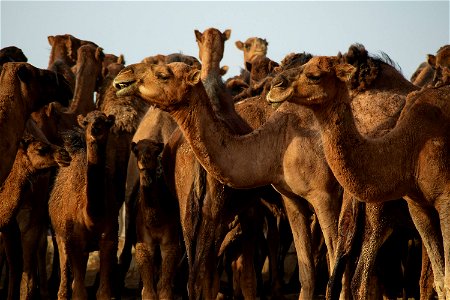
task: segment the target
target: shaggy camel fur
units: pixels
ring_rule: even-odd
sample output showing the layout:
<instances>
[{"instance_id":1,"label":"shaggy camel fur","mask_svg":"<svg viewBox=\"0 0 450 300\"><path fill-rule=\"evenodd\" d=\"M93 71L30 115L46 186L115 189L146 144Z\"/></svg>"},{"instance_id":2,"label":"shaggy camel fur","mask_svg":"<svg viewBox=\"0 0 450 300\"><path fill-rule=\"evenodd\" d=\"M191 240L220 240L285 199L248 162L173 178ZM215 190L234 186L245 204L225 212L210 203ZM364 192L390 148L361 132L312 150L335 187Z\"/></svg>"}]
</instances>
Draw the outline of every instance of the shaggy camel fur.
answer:
<instances>
[{"instance_id":1,"label":"shaggy camel fur","mask_svg":"<svg viewBox=\"0 0 450 300\"><path fill-rule=\"evenodd\" d=\"M311 107L322 129L321 135L327 160L336 177L345 189L363 201L370 202L383 202L403 197L407 200L411 215L427 250L433 268L435 287L439 299L450 299L450 275L449 248L447 244L449 232L444 216L449 213L450 177L450 155L446 146L449 142L450 87L446 86L434 89L426 89L410 94L397 124L393 130L381 138L369 139L361 136L356 129L355 122L349 103L349 96L345 83L355 70L351 65L337 63L336 58L320 57L312 60L301 70L287 82L281 75L275 83L268 97L278 100L287 100ZM380 168L380 161L389 162Z\"/></svg>"},{"instance_id":2,"label":"shaggy camel fur","mask_svg":"<svg viewBox=\"0 0 450 300\"><path fill-rule=\"evenodd\" d=\"M323 231L328 250L333 254L337 233L337 223L340 205L339 200L340 188L326 164L320 149L311 151L311 157L294 155L296 149L306 149L304 145L317 145L309 140L313 135L311 127L313 116L306 111L299 111L291 108L289 104L285 104L277 110L277 117L273 116L263 127L265 129L244 136L238 137L219 121L212 109L207 95L200 81L200 72L190 68L186 65L173 63L165 66L150 66L142 64L132 65L124 69L115 79L115 86L119 88L118 94L135 94L169 112L178 123L198 159L207 170L222 182L235 187L246 188L261 186L273 183L277 190L293 198L284 201L289 220L294 222L293 230L299 265L305 267L299 268L302 287L299 299L313 298L314 288L314 266L311 247L311 233L309 227L309 207L299 196L305 196L314 207ZM163 89L165 97L158 97L158 86ZM251 153L251 160L236 153ZM307 170L299 174L298 166L305 166ZM264 154L260 149L270 149L271 155ZM310 180L303 177L314 175L317 180ZM162 79L160 74L164 74L165 82L161 85ZM225 166L223 171L216 167L218 165ZM292 176L284 176L283 173L296 174ZM208 153L222 153L212 156ZM208 145L203 145L203 141L208 141ZM219 162L211 163L213 158ZM303 141L298 137L307 137ZM311 161L310 157L314 158L318 161ZM333 257L329 258L333 266ZM207 132L201 129L208 128ZM242 148L236 147L241 144Z\"/></svg>"},{"instance_id":3,"label":"shaggy camel fur","mask_svg":"<svg viewBox=\"0 0 450 300\"><path fill-rule=\"evenodd\" d=\"M72 290L72 299L87 299L84 280L89 252L100 249L100 284L97 294L97 299L111 299L113 295L113 274L116 263L118 226L117 213L118 209L116 204L105 197L107 187L105 178L106 144L109 132L114 123L114 116L108 116L98 111L94 110L85 117L81 115L77 118L82 129L71 131L67 138L66 145L72 156L72 162L70 166L59 170L49 201L49 210L51 223L55 231L60 260L61 279L58 295L58 299L66 299L69 295L68 281L70 277L69 273L70 269L73 275Z\"/></svg>"},{"instance_id":4,"label":"shaggy camel fur","mask_svg":"<svg viewBox=\"0 0 450 300\"><path fill-rule=\"evenodd\" d=\"M180 228L179 211L177 201L172 196L166 184L161 163L162 150L165 144L147 140L142 140L137 143L132 142L131 147L137 159L140 176L140 187L136 223L137 238L136 243L136 260L143 282L142 299L174 299L173 288L173 281L179 260L180 250ZM158 252L161 256L160 267L157 261Z\"/></svg>"},{"instance_id":5,"label":"shaggy camel fur","mask_svg":"<svg viewBox=\"0 0 450 300\"><path fill-rule=\"evenodd\" d=\"M2 154L2 159L0 165L0 185L6 179L13 163L19 144L20 139L25 129L25 124L31 113L52 101L59 101L64 105L68 105L68 101L72 96L72 92L66 81L62 76L47 70L38 69L27 63L6 63L3 66L0 76L0 136L2 136L0 144L0 151Z\"/></svg>"},{"instance_id":6,"label":"shaggy camel fur","mask_svg":"<svg viewBox=\"0 0 450 300\"><path fill-rule=\"evenodd\" d=\"M437 50L436 55L428 54L426 62L422 63L411 77L411 81L416 85L420 87L428 86L433 85L437 80L436 76L440 74L436 72L440 68L450 68L450 45L446 45Z\"/></svg>"},{"instance_id":7,"label":"shaggy camel fur","mask_svg":"<svg viewBox=\"0 0 450 300\"><path fill-rule=\"evenodd\" d=\"M59 166L64 167L69 165L71 160L70 156L63 148L50 144L39 139L27 132L22 139L10 174L0 189L0 196L3 200L1 208L2 231L9 263L10 273L8 299L17 299L19 296L18 292L20 287L20 299L31 299L38 285L37 278L38 265L37 260L37 253L42 239L46 239L47 227L48 223L44 221L47 215L46 208L47 203L36 203L38 199L46 199L33 194L33 185L45 184L46 177L38 176L51 167ZM46 296L46 284L45 261L44 268L39 270L40 279L39 290L41 296Z\"/></svg>"},{"instance_id":8,"label":"shaggy camel fur","mask_svg":"<svg viewBox=\"0 0 450 300\"><path fill-rule=\"evenodd\" d=\"M0 66L8 62L27 62L28 60L26 56L24 54L21 49L14 46L9 46L11 47L5 47L1 49L0 50Z\"/></svg>"}]
</instances>

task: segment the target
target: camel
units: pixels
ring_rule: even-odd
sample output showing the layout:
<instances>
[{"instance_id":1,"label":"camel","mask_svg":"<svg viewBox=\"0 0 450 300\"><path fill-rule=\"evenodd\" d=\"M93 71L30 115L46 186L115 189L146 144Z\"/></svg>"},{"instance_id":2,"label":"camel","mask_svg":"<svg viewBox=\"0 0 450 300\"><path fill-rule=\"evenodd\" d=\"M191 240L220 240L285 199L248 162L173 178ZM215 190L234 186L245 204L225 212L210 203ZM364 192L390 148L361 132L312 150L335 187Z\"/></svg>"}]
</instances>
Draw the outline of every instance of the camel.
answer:
<instances>
[{"instance_id":1,"label":"camel","mask_svg":"<svg viewBox=\"0 0 450 300\"><path fill-rule=\"evenodd\" d=\"M427 57L427 61L421 64L415 72L411 77L411 81L417 86L422 87L432 85L433 81L436 81L435 77L439 75L436 72L438 68L450 68L450 45L444 45L437 51L436 55L428 54Z\"/></svg>"},{"instance_id":2,"label":"camel","mask_svg":"<svg viewBox=\"0 0 450 300\"><path fill-rule=\"evenodd\" d=\"M250 37L244 42L240 41L236 41L235 44L238 49L244 52L244 61L245 69L249 71L248 64L250 64L253 59L257 56L266 56L267 54L267 50L268 42L264 39L256 37Z\"/></svg>"},{"instance_id":3,"label":"camel","mask_svg":"<svg viewBox=\"0 0 450 300\"><path fill-rule=\"evenodd\" d=\"M268 98L278 101L287 100L311 107L321 127L321 136L327 161L337 179L348 192L365 202L383 202L403 197L407 200L411 216L424 244L431 261L434 277L435 288L439 299L450 299L450 264L448 255L449 251L447 243L449 233L443 216L448 213L448 201L450 190L450 172L449 165L450 157L445 145L449 143L450 90L448 86L432 89L425 89L408 95L407 102L394 129L381 138L368 139L360 135L355 127L355 121L349 105L349 96L345 84L355 68L348 64L339 64L334 57L319 57L313 59L293 76L288 79L281 75L275 80ZM379 160L386 162L381 167Z\"/></svg>"},{"instance_id":4,"label":"camel","mask_svg":"<svg viewBox=\"0 0 450 300\"><path fill-rule=\"evenodd\" d=\"M137 234L135 255L143 283L142 299L174 299L173 290L173 281L180 254L180 222L177 201L171 195L165 181L161 161L161 157L164 144L155 142L151 140L141 140L137 144L133 142L130 147L137 158L140 176L140 182L138 206L136 220L136 228ZM158 271L158 263L155 259L159 251L161 256L160 271Z\"/></svg>"},{"instance_id":5,"label":"camel","mask_svg":"<svg viewBox=\"0 0 450 300\"><path fill-rule=\"evenodd\" d=\"M202 166L223 183L238 188L250 188L272 184L280 193L291 196L284 201L293 232L300 266L299 271L302 288L298 299L312 298L314 290L314 271L312 253L310 246L311 233L309 229L309 205L300 199L300 195L308 199L315 209L324 234L327 247L330 253L334 253L334 247L337 236L337 223L340 205L339 200L340 188L331 173L320 150L309 150L313 158L322 158L312 162L309 157L283 156L289 146L288 155L298 149L305 149L305 144L311 145L309 138L314 137L309 127L305 132L304 126L310 126L313 116L306 111L300 113L289 104L283 104L285 109L278 108L276 115L262 127L266 130L260 130L244 136L249 140L241 144L242 150L235 150L242 137L237 137L232 141L235 134L218 120L212 108L203 86L200 82L200 72L181 64L174 63L164 66L139 64L128 66L116 77L115 82L119 94L134 94L170 113L176 120ZM157 74L166 74L165 85L161 85L167 98L155 96L153 80L160 81ZM221 155L213 156L226 166L223 172L212 164L210 154L218 148ZM298 166L306 166L308 171L300 176L284 176L283 173L298 174ZM208 152L201 147L203 141L215 141L208 145ZM274 154L266 156L260 149L271 149ZM316 180L303 179L306 174L315 174ZM251 153L251 160L242 156L236 153ZM193 118L184 119L187 115L204 117L203 119ZM208 128L209 133L199 130ZM307 137L303 141L296 137ZM281 160L285 160L284 171ZM180 107L177 102L185 102ZM333 265L333 256L329 258ZM270 156L271 160L263 159ZM196 110L191 115L190 110ZM138 84L137 78L141 78Z\"/></svg>"},{"instance_id":6,"label":"camel","mask_svg":"<svg viewBox=\"0 0 450 300\"><path fill-rule=\"evenodd\" d=\"M3 65L0 77L0 85L2 88L0 94L0 134L2 138L0 145L0 151L2 154L2 159L0 165L0 184L2 184L8 175L14 161L20 139L24 131L26 122L32 112L53 101L59 101L64 105L68 105L68 101L72 96L72 92L68 85L66 80L60 75L47 70L39 69L27 63L19 62L21 63L7 63Z\"/></svg>"},{"instance_id":7,"label":"camel","mask_svg":"<svg viewBox=\"0 0 450 300\"><path fill-rule=\"evenodd\" d=\"M65 145L72 157L71 165L58 171L49 202L49 211L51 223L56 235L60 261L60 271L61 277L58 295L58 299L66 299L70 295L68 290L69 270L73 273L72 292L72 298L79 299L88 299L84 283L88 253L100 248L100 285L97 291L97 299L110 299L113 295L113 274L116 262L118 225L117 214L118 209L116 204L105 197L107 188L105 178L106 144L109 132L114 123L114 116L107 116L102 112L95 110L85 116L79 115L78 120L81 129L75 129L67 135Z\"/></svg>"},{"instance_id":8,"label":"camel","mask_svg":"<svg viewBox=\"0 0 450 300\"><path fill-rule=\"evenodd\" d=\"M68 153L63 148L56 146L37 138L27 131L20 141L20 145L10 174L0 189L0 196L3 200L1 210L2 225L0 225L4 240L8 259L10 276L9 283L8 299L15 299L19 296L18 292L20 287L20 299L31 299L37 287L38 259L37 252L44 238L46 246L47 222L43 222L42 218L46 219L46 203L39 203L37 199L42 199L33 194L33 185L45 184L46 177L39 176L46 170L56 166L67 167L70 163L71 159ZM43 262L44 268L39 268L39 291L41 296L49 296L46 292L46 283L45 262Z\"/></svg>"},{"instance_id":9,"label":"camel","mask_svg":"<svg viewBox=\"0 0 450 300\"><path fill-rule=\"evenodd\" d=\"M1 49L0 50L0 66L8 62L27 62L28 60L26 56L24 54L21 49L14 46L8 46L10 47L5 47Z\"/></svg>"}]
</instances>

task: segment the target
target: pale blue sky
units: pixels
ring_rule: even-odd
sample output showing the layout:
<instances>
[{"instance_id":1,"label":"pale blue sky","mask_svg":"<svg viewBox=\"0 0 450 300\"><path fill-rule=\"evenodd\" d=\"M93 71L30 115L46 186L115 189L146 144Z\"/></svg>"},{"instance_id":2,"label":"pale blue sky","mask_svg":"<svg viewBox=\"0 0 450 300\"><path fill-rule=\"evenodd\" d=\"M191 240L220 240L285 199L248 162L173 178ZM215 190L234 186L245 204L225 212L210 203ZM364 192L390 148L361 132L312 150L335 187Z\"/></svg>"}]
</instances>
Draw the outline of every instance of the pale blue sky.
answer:
<instances>
[{"instance_id":1,"label":"pale blue sky","mask_svg":"<svg viewBox=\"0 0 450 300\"><path fill-rule=\"evenodd\" d=\"M215 27L221 30L232 29L231 38L226 43L225 55L222 63L230 67L229 76L237 75L243 63L242 52L235 47L234 42L253 36L266 38L269 43L268 57L278 62L288 53L305 51L315 55L336 55L339 51L345 52L351 44L356 42L364 44L370 53L377 54L382 50L399 64L407 79L430 52L434 54L442 45L449 44L449 1L289 1L285 2L253 1L248 2L234 1L221 2L215 1L189 1L173 2L139 1L135 2L115 1L1 1L1 48L14 45L22 49L32 65L46 69L50 51L46 36L69 33L81 39L90 40L103 47L105 53L124 54L128 64L138 62L146 56L179 52L198 57L198 50L193 29L202 31L210 27Z\"/></svg>"}]
</instances>

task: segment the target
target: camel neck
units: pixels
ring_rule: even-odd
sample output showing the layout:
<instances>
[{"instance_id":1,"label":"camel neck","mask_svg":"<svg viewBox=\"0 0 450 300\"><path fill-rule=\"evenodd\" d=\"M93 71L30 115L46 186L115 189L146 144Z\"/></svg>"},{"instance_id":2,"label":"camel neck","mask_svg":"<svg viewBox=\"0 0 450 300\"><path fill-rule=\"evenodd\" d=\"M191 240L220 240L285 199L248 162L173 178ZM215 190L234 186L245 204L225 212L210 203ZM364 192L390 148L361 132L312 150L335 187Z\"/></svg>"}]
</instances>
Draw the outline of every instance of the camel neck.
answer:
<instances>
[{"instance_id":1,"label":"camel neck","mask_svg":"<svg viewBox=\"0 0 450 300\"><path fill-rule=\"evenodd\" d=\"M105 153L106 145L99 145L95 144L93 145L89 145L87 151L87 176L86 189L88 200L86 209L89 216L93 218L97 218L101 216L105 213L106 203L105 192L106 194L105 171L106 163Z\"/></svg>"},{"instance_id":2,"label":"camel neck","mask_svg":"<svg viewBox=\"0 0 450 300\"><path fill-rule=\"evenodd\" d=\"M27 163L22 159L23 155L19 149L17 155L12 168L7 178L4 182L0 189L0 199L2 199L2 204L0 207L0 229L9 224L10 222L15 216L20 206L23 191L25 186L27 182L31 183L32 173Z\"/></svg>"},{"instance_id":3,"label":"camel neck","mask_svg":"<svg viewBox=\"0 0 450 300\"><path fill-rule=\"evenodd\" d=\"M413 139L408 139L408 136L395 129L381 138L373 139L365 138L358 132L349 101L347 89L343 87L338 95L342 96L339 100L334 99L332 103L323 108L314 111L322 128L321 133L326 159L336 178L342 186L352 194L364 201L370 202L396 199L405 195L406 182L411 179L410 168L413 161L401 155L403 149L413 149Z\"/></svg>"},{"instance_id":4,"label":"camel neck","mask_svg":"<svg viewBox=\"0 0 450 300\"><path fill-rule=\"evenodd\" d=\"M281 154L277 152L277 145L282 143L278 139L286 128L271 125L245 135L235 135L233 130L217 117L213 110L208 97L201 83L188 92L186 104L171 112L172 117L176 120L197 158L206 170L223 183L234 187L248 188L270 184L273 180L272 176L276 176L280 164ZM270 156L265 152L270 150Z\"/></svg>"},{"instance_id":5,"label":"camel neck","mask_svg":"<svg viewBox=\"0 0 450 300\"><path fill-rule=\"evenodd\" d=\"M77 114L81 114L85 115L89 112L95 109L94 98L94 94L97 78L96 74L86 66L82 64L77 71L75 87L73 101L70 106L71 111Z\"/></svg>"}]
</instances>

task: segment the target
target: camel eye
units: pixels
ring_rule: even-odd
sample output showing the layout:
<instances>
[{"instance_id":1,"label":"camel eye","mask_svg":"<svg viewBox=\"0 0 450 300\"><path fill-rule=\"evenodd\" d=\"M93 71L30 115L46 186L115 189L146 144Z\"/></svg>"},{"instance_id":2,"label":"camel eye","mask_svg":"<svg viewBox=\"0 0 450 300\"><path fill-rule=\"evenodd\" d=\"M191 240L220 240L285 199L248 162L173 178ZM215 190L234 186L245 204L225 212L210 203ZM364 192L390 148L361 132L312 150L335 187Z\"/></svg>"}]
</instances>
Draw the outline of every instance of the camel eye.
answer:
<instances>
[{"instance_id":1,"label":"camel eye","mask_svg":"<svg viewBox=\"0 0 450 300\"><path fill-rule=\"evenodd\" d=\"M161 80L168 80L170 78L170 74L164 73L156 73L156 77Z\"/></svg>"},{"instance_id":2,"label":"camel eye","mask_svg":"<svg viewBox=\"0 0 450 300\"><path fill-rule=\"evenodd\" d=\"M321 76L319 75L314 74L310 73L306 73L305 75L308 79L312 81L316 81L316 82L320 80L321 78Z\"/></svg>"},{"instance_id":3,"label":"camel eye","mask_svg":"<svg viewBox=\"0 0 450 300\"><path fill-rule=\"evenodd\" d=\"M249 44L244 44L244 48L247 50L249 50L251 45Z\"/></svg>"},{"instance_id":4,"label":"camel eye","mask_svg":"<svg viewBox=\"0 0 450 300\"><path fill-rule=\"evenodd\" d=\"M46 145L47 146L42 146L37 149L40 155L43 155L50 152L50 147Z\"/></svg>"}]
</instances>

